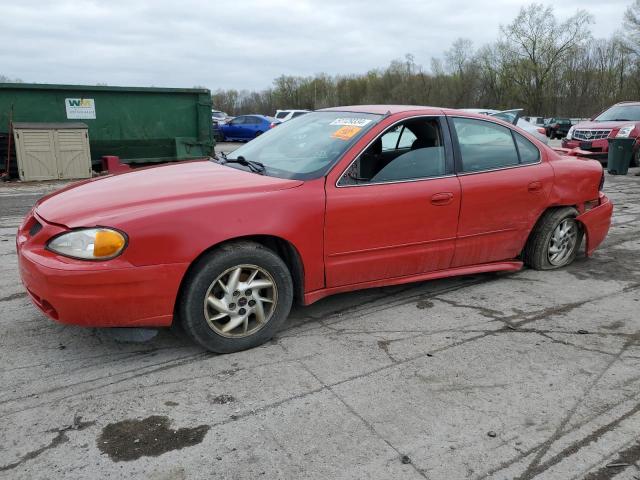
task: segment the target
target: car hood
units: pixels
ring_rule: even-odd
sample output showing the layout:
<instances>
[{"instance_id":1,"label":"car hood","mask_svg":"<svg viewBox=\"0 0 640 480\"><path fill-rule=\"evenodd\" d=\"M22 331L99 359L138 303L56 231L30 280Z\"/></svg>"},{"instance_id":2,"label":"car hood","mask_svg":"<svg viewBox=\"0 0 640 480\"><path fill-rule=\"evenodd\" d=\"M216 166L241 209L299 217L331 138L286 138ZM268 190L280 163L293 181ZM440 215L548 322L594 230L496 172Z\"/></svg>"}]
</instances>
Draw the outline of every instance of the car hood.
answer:
<instances>
[{"instance_id":1,"label":"car hood","mask_svg":"<svg viewBox=\"0 0 640 480\"><path fill-rule=\"evenodd\" d=\"M71 228L99 225L106 220L111 220L125 214L143 214L147 209L170 203L206 200L229 195L239 195L273 191L296 187L304 183L297 180L289 180L260 175L207 161L193 161L139 169L121 174L110 175L72 184L42 198L36 205L36 213L45 221Z\"/></svg>"},{"instance_id":2,"label":"car hood","mask_svg":"<svg viewBox=\"0 0 640 480\"><path fill-rule=\"evenodd\" d=\"M626 125L637 123L633 121L608 121L602 122L588 121L584 121L586 122L581 122L575 125L575 129L607 129L609 130L618 129L623 126Z\"/></svg>"}]
</instances>

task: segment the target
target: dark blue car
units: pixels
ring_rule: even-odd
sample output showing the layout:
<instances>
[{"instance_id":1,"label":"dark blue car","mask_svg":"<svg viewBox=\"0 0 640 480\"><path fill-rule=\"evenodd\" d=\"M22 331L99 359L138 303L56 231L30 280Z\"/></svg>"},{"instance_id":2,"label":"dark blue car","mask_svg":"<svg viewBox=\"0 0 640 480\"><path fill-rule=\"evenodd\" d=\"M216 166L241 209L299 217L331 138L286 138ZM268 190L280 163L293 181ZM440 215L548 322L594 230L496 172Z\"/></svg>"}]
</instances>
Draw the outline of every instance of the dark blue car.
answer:
<instances>
[{"instance_id":1,"label":"dark blue car","mask_svg":"<svg viewBox=\"0 0 640 480\"><path fill-rule=\"evenodd\" d=\"M223 137L224 141L248 141L260 135L280 122L274 118L262 115L243 115L235 118L229 122L219 126Z\"/></svg>"}]
</instances>

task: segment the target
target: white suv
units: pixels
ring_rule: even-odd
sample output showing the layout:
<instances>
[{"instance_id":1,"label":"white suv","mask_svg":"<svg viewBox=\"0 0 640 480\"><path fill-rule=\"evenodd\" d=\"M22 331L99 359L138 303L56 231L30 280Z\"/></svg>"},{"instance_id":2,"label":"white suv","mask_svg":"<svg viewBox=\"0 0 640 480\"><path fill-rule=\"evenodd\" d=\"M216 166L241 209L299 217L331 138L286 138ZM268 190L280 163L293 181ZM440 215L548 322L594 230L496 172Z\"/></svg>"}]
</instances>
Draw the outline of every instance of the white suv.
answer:
<instances>
[{"instance_id":1,"label":"white suv","mask_svg":"<svg viewBox=\"0 0 640 480\"><path fill-rule=\"evenodd\" d=\"M305 114L310 112L310 110L276 110L275 118L281 121L281 122L285 122L291 119Z\"/></svg>"}]
</instances>

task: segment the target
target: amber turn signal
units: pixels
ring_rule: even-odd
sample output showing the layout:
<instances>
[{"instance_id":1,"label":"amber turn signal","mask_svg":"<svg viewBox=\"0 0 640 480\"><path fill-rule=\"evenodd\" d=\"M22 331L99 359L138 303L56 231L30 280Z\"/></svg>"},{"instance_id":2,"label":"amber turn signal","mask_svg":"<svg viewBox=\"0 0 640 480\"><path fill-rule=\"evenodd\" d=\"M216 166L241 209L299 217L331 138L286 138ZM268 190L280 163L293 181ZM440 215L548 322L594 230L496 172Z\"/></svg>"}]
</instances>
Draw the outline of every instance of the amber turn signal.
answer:
<instances>
[{"instance_id":1,"label":"amber turn signal","mask_svg":"<svg viewBox=\"0 0 640 480\"><path fill-rule=\"evenodd\" d=\"M95 258L111 257L118 253L125 246L125 238L119 232L112 230L98 230L96 233L93 254Z\"/></svg>"}]
</instances>

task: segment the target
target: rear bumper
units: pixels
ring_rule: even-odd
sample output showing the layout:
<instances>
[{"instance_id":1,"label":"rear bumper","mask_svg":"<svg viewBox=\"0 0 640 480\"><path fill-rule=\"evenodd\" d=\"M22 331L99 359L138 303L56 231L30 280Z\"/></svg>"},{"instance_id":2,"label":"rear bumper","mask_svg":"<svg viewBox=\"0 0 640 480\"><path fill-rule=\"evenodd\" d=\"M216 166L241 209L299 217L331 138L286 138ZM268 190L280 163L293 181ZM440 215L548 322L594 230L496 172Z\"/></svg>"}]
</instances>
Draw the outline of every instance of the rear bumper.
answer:
<instances>
[{"instance_id":1,"label":"rear bumper","mask_svg":"<svg viewBox=\"0 0 640 480\"><path fill-rule=\"evenodd\" d=\"M586 255L590 256L595 250L605 239L610 227L613 209L613 205L605 194L600 193L600 204L577 217L584 227L586 235Z\"/></svg>"},{"instance_id":2,"label":"rear bumper","mask_svg":"<svg viewBox=\"0 0 640 480\"><path fill-rule=\"evenodd\" d=\"M62 323L94 327L156 327L167 326L172 323L174 306L181 281L188 265L178 264L135 267L124 260L100 262L71 261L45 250L42 239L50 238L50 226L46 224L42 231L30 238L27 229L18 231L17 244L20 277L33 303L49 317Z\"/></svg>"}]
</instances>

